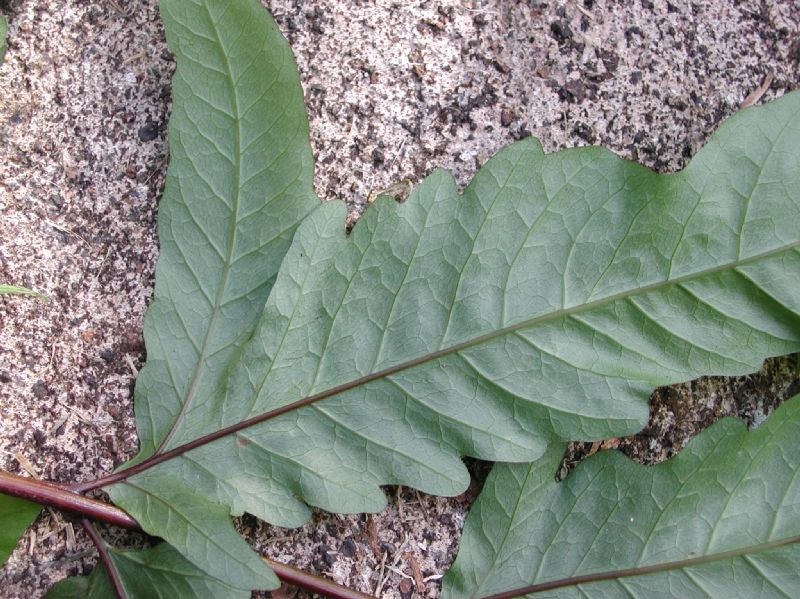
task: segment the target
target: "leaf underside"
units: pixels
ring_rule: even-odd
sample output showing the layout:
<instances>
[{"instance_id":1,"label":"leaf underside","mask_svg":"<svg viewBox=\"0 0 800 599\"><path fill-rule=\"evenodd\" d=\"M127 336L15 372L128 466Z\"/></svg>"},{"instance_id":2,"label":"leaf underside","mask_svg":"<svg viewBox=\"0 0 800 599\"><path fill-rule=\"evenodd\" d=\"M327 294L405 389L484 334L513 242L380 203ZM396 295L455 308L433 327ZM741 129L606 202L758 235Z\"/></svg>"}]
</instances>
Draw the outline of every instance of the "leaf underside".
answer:
<instances>
[{"instance_id":1,"label":"leaf underside","mask_svg":"<svg viewBox=\"0 0 800 599\"><path fill-rule=\"evenodd\" d=\"M153 548L136 551L124 551L108 548L109 555L127 599L159 599L196 598L249 599L251 593L229 587L210 577L189 562L167 544L163 543ZM45 599L107 599L116 595L105 567L99 563L89 576L67 578L50 589Z\"/></svg>"},{"instance_id":2,"label":"leaf underside","mask_svg":"<svg viewBox=\"0 0 800 599\"><path fill-rule=\"evenodd\" d=\"M798 597L800 587L800 395L781 406L756 432L747 432L740 420L725 419L697 436L675 457L655 467L640 466L616 451L600 452L580 464L561 484L554 481L564 449L555 445L539 460L530 464L496 464L466 522L458 558L444 580L442 599L484 598L502 592L580 576L601 575L606 579L546 589L547 597ZM613 572L632 568L657 570L639 575L620 575Z\"/></svg>"},{"instance_id":3,"label":"leaf underside","mask_svg":"<svg viewBox=\"0 0 800 599\"><path fill-rule=\"evenodd\" d=\"M170 163L165 191L159 207L160 256L156 269L154 300L146 314L144 331L148 360L136 383L135 404L141 452L126 468L174 444L173 439L185 438L184 425L213 396L222 392L227 372L256 323L298 222L320 203L312 188L313 168L302 90L291 50L266 11L254 0L162 0L160 6L169 44L178 61L173 81L173 106L169 129ZM146 521L160 523L155 534L170 539L194 563L240 589L275 587L278 580L230 526L228 508L215 501L197 501L183 514L170 509L180 503L164 486L153 500L156 513Z\"/></svg>"},{"instance_id":4,"label":"leaf underside","mask_svg":"<svg viewBox=\"0 0 800 599\"><path fill-rule=\"evenodd\" d=\"M266 585L262 566L241 556L246 549L227 517L247 512L279 525L296 526L308 519L308 504L336 512L377 511L386 503L379 485L402 484L445 496L462 492L469 480L461 455L513 462L537 460L552 440L597 439L634 433L646 422L648 397L653 388L707 374L743 374L757 369L764 358L800 350L800 94L791 94L766 106L742 111L722 126L684 171L661 176L600 148L571 149L546 156L531 138L507 147L482 168L461 198L449 173L434 171L402 205L379 198L346 238L342 202L321 204L299 227L272 286L277 248L257 243L278 235L284 249L296 218L284 219L269 205L262 212L274 235L252 224L267 190L280 189L296 217L312 199L306 118L290 99L272 96L275 90L294 89L297 79L288 46L255 1L162 2L168 38L178 60L170 138L173 164L159 222L163 253L156 275L156 299L147 319L148 366L137 385L136 410L143 448L137 462L308 397L319 401L188 452L107 488L115 502L205 571L240 589ZM278 139L246 162L236 150L257 148L268 133ZM272 85L276 70L292 84ZM253 181L252 196L240 189Z\"/></svg>"},{"instance_id":5,"label":"leaf underside","mask_svg":"<svg viewBox=\"0 0 800 599\"><path fill-rule=\"evenodd\" d=\"M144 321L148 361L137 382L135 401L141 452L125 469L240 422L310 398L317 402L208 443L107 488L115 502L136 518L145 530L171 543L146 552L112 552L112 560L132 597L150 595L161 586L169 596L237 596L257 588L275 588L278 580L237 534L229 518L246 511L283 527L303 524L312 505L336 512L377 511L386 503L379 485L402 484L445 496L462 492L469 480L460 456L533 463L498 467L493 477L542 494L551 469L560 441L601 439L636 432L646 421L648 396L654 387L708 374L743 374L757 369L763 358L800 350L800 93L734 115L680 174L659 175L597 147L546 154L532 138L505 148L481 169L461 197L449 173L437 171L424 180L402 206L381 197L346 238L342 202L319 204L312 188L313 167L299 77L288 45L257 0L161 0L168 41L177 58L170 135L171 162L159 218L160 252L154 300ZM92 576L59 585L53 597L104 597L112 589L100 566ZM729 422L713 429L730 452L766 431L746 435ZM701 459L711 433L678 465ZM718 524L707 543L728 541L728 528ZM609 462L616 472L633 467L603 456L590 464ZM797 549L781 549L781 559L800 562ZM470 573L449 580L467 590ZM596 562L582 558L569 576ZM614 480L626 493L633 480Z\"/></svg>"},{"instance_id":6,"label":"leaf underside","mask_svg":"<svg viewBox=\"0 0 800 599\"><path fill-rule=\"evenodd\" d=\"M141 447L137 461L174 444L195 409L220 389L229 366L254 327L298 223L320 203L312 189L313 166L302 92L291 51L270 17L255 0L163 0L160 5L170 47L175 52L178 64L173 80L173 107L169 125L170 163L165 191L159 207L160 257L157 265L154 299L146 315L145 327L148 361L136 384L137 425Z\"/></svg>"}]
</instances>

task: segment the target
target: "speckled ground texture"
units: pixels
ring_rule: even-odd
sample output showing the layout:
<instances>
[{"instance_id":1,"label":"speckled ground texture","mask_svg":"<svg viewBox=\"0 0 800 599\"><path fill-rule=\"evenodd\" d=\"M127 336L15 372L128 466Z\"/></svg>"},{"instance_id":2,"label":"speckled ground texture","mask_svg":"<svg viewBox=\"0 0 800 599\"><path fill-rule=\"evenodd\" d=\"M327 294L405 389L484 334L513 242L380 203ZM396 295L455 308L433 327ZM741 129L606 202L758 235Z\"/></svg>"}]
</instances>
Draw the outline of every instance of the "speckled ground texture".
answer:
<instances>
[{"instance_id":1,"label":"speckled ground texture","mask_svg":"<svg viewBox=\"0 0 800 599\"><path fill-rule=\"evenodd\" d=\"M297 56L310 115L318 194L347 199L355 219L375 192L402 181L417 182L435 167L451 168L461 186L498 148L527 134L539 137L548 151L595 142L665 173L682 167L716 127L771 75L764 101L800 86L800 4L794 1L664 0L550 2L498 0L424 2L267 0ZM0 466L15 472L28 471L56 481L84 479L107 472L136 452L131 397L135 371L143 362L142 316L151 294L156 245L156 210L166 167L166 132L173 61L166 48L155 0L0 0L0 8L10 19L8 51L0 75L0 281L31 287L50 296L49 303L18 297L0 299ZM467 508L478 489L478 483L455 500L425 496L408 489L387 489L391 504L383 514L347 517L318 514L301 530L279 530L245 517L239 527L260 552L387 598L437 597L440 577L452 561ZM738 414L757 425L778 401L799 390L796 357L769 361L762 374L738 379L706 379L656 392L649 427L636 439L573 446L564 467L600 447L618 446L647 463L662 459L679 449L688 437L724 414ZM40 597L55 580L90 569L95 555L76 524L45 511L0 574L0 597ZM289 588L283 596L305 596Z\"/></svg>"}]
</instances>

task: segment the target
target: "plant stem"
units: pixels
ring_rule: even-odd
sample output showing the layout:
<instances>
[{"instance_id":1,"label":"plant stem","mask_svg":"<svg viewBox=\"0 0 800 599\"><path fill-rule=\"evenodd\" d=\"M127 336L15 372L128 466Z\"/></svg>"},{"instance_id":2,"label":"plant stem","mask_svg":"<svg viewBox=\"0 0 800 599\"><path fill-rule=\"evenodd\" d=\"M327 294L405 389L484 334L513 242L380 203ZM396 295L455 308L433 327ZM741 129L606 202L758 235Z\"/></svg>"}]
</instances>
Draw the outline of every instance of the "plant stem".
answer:
<instances>
[{"instance_id":1,"label":"plant stem","mask_svg":"<svg viewBox=\"0 0 800 599\"><path fill-rule=\"evenodd\" d=\"M0 492L41 504L57 508L80 515L95 521L101 521L125 528L139 528L138 523L130 516L120 509L106 503L88 498L73 492L60 485L23 477L0 471Z\"/></svg>"},{"instance_id":2,"label":"plant stem","mask_svg":"<svg viewBox=\"0 0 800 599\"><path fill-rule=\"evenodd\" d=\"M92 523L84 517L81 521L83 527L96 547L101 560L105 566L108 575L116 595L118 599L127 599L127 595L109 554L108 547L106 543L99 534Z\"/></svg>"},{"instance_id":3,"label":"plant stem","mask_svg":"<svg viewBox=\"0 0 800 599\"><path fill-rule=\"evenodd\" d=\"M280 579L290 584L301 587L306 590L328 597L335 599L375 599L372 595L368 595L352 589L343 586L324 578L312 575L302 570L265 558L263 558Z\"/></svg>"},{"instance_id":4,"label":"plant stem","mask_svg":"<svg viewBox=\"0 0 800 599\"><path fill-rule=\"evenodd\" d=\"M91 527L90 521L100 521L132 530L142 531L141 527L135 519L118 507L93 499L82 496L65 486L24 477L0 471L0 493L10 495L45 505L62 509L82 516ZM333 599L374 599L373 597L351 589L329 580L267 558L263 558L279 577L286 582ZM99 536L95 539L96 531L86 529L96 546L114 584L114 578L105 543ZM119 587L113 584L121 599L126 599L120 583Z\"/></svg>"}]
</instances>

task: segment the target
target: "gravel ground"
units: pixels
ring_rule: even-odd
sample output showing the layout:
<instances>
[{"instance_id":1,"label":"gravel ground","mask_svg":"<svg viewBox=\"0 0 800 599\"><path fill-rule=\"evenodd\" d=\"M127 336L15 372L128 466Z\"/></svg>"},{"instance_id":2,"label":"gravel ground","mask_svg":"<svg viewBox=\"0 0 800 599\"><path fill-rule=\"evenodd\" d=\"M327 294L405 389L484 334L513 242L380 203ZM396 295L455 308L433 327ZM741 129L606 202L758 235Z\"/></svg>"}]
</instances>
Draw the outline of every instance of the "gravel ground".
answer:
<instances>
[{"instance_id":1,"label":"gravel ground","mask_svg":"<svg viewBox=\"0 0 800 599\"><path fill-rule=\"evenodd\" d=\"M665 173L682 167L716 127L766 81L765 100L800 86L800 5L793 1L673 0L545 2L501 0L428 2L267 0L296 53L309 109L319 197L347 199L355 219L375 192L389 188L398 194L438 166L452 170L461 186L499 147L530 134L541 139L546 150L597 143ZM108 471L135 453L136 439L131 402L132 384L143 359L142 315L152 292L152 274L157 251L154 220L166 166L166 132L173 61L165 46L155 0L0 0L0 10L10 18L8 50L0 79L0 281L31 287L50 296L49 303L20 297L0 299L0 467L60 481L89 478ZM246 517L238 525L257 549L272 557L333 576L337 580L388 598L438 597L438 579L453 559L466 511L479 483L455 499L429 497L408 489L388 489L392 504L382 514L344 517L318 513L302 530L279 530ZM773 359L756 377L708 379L660 390L654 396L653 421L636 439L573 446L564 467L602 446L618 446L647 463L663 459L681 446L688 437L724 414L738 414L757 425L777 402L800 389L796 358ZM88 571L94 555L85 537L70 522L45 511L0 574L0 597L39 597L56 579Z\"/></svg>"}]
</instances>

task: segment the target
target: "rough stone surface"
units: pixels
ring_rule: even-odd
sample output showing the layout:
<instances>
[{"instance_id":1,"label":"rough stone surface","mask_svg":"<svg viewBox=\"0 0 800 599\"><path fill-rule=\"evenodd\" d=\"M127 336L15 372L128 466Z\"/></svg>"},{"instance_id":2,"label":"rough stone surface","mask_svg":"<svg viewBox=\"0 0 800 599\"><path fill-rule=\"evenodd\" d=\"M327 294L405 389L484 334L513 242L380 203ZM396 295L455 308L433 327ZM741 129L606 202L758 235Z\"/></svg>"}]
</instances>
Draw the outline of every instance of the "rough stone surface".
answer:
<instances>
[{"instance_id":1,"label":"rough stone surface","mask_svg":"<svg viewBox=\"0 0 800 599\"><path fill-rule=\"evenodd\" d=\"M768 100L800 85L800 6L792 0L698 0L694 2L583 0L564 2L472 0L430 2L267 0L297 55L311 120L312 143L317 162L316 186L321 198L346 198L356 216L375 193L405 180L415 183L437 166L452 170L461 186L499 147L527 135L539 136L547 151L595 142L663 172L681 168L719 123L771 74ZM137 445L130 397L136 369L145 358L141 334L143 312L150 297L156 247L155 216L166 165L166 127L173 62L165 46L155 0L0 0L0 8L10 20L8 50L0 77L0 281L31 287L50 296L49 303L18 297L0 299L0 467L62 481L89 478L108 471L132 455ZM246 517L238 525L261 552L384 597L437 597L440 577L453 559L466 511L479 485L456 499L433 498L405 489L389 489L391 506L381 514L364 516L315 515L311 524L297 531L279 530ZM758 377L710 379L658 391L646 433L634 439L608 442L649 463L668 456L690 436L723 414L740 414L756 425L779 400L798 390L797 365L793 358L772 361ZM0 597L39 597L56 579L88 570L95 555L77 525L45 511L0 574ZM565 470L579 457L600 445L575 445L565 461Z\"/></svg>"}]
</instances>

